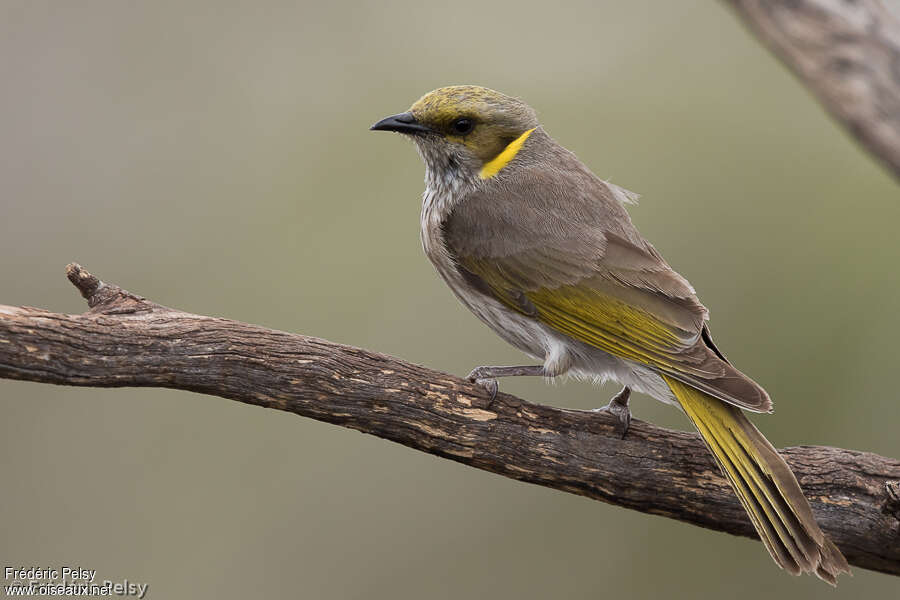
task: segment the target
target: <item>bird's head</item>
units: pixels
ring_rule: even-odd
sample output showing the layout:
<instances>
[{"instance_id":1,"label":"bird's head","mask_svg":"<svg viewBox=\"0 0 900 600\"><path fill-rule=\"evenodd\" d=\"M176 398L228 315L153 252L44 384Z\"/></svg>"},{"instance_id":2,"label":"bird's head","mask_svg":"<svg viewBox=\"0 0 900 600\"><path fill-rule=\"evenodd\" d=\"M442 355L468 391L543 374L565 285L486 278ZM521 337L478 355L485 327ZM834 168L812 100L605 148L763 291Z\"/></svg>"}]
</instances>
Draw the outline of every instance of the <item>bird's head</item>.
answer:
<instances>
[{"instance_id":1,"label":"bird's head","mask_svg":"<svg viewBox=\"0 0 900 600\"><path fill-rule=\"evenodd\" d=\"M411 137L416 144L430 173L439 177L456 176L473 180L490 178L498 173L515 155L529 135L538 125L535 111L522 101L490 89L477 86L462 85L439 88L425 95L413 104L409 111L388 117L374 124L372 130L394 131Z\"/></svg>"}]
</instances>

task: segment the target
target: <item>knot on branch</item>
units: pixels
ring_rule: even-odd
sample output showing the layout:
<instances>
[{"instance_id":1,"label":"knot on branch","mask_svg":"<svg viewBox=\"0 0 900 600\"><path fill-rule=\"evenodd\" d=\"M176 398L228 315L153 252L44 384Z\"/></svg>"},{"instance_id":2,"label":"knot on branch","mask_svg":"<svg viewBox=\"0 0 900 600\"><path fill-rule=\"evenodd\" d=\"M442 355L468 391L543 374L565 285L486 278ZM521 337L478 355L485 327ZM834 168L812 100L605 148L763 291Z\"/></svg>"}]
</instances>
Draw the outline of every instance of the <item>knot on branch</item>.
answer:
<instances>
[{"instance_id":1,"label":"knot on branch","mask_svg":"<svg viewBox=\"0 0 900 600\"><path fill-rule=\"evenodd\" d=\"M105 314L127 314L142 311L152 310L155 306L144 298L131 293L115 285L107 284L76 263L70 263L66 268L67 277L87 301L93 312L99 312Z\"/></svg>"},{"instance_id":2,"label":"knot on branch","mask_svg":"<svg viewBox=\"0 0 900 600\"><path fill-rule=\"evenodd\" d=\"M69 263L66 268L66 273L68 278L79 290L82 296L89 301L95 296L99 289L105 285L96 277L90 273L77 263Z\"/></svg>"}]
</instances>

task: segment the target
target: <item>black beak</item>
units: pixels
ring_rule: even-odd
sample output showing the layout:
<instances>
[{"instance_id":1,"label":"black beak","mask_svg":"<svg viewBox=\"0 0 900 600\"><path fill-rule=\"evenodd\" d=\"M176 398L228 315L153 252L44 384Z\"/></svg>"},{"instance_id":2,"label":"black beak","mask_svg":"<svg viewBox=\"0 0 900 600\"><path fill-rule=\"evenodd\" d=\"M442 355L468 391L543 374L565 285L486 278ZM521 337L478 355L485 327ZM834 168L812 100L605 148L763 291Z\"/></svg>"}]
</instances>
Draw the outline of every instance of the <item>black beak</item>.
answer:
<instances>
[{"instance_id":1,"label":"black beak","mask_svg":"<svg viewBox=\"0 0 900 600\"><path fill-rule=\"evenodd\" d=\"M379 131L392 131L411 135L424 134L432 131L428 128L418 123L414 116L410 112L406 112L384 118L370 127L370 130Z\"/></svg>"}]
</instances>

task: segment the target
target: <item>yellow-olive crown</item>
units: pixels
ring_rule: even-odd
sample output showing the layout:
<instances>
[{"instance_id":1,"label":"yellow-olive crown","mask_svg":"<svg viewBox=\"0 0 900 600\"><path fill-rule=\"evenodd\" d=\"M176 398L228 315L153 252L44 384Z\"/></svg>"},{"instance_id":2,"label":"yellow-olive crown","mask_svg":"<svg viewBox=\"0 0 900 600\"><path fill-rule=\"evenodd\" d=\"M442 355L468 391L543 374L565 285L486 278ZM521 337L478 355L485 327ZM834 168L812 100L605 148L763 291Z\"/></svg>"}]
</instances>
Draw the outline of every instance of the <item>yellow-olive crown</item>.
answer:
<instances>
[{"instance_id":1,"label":"yellow-olive crown","mask_svg":"<svg viewBox=\"0 0 900 600\"><path fill-rule=\"evenodd\" d=\"M443 136L449 141L459 143L467 147L470 152L485 162L490 161L525 132L536 127L538 123L535 111L521 100L484 87L469 85L459 85L439 88L426 94L413 104L409 111L418 123Z\"/></svg>"}]
</instances>

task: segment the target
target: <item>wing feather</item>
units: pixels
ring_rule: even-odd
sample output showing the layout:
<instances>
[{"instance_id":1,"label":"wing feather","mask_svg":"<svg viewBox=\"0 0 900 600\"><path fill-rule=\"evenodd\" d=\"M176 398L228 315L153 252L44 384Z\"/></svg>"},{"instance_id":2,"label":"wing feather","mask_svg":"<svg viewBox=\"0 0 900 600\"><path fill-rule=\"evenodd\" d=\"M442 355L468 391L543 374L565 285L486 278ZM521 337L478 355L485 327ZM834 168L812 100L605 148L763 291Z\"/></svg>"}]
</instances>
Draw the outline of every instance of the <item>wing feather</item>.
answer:
<instances>
[{"instance_id":1,"label":"wing feather","mask_svg":"<svg viewBox=\"0 0 900 600\"><path fill-rule=\"evenodd\" d=\"M645 364L731 403L753 410L770 411L771 401L761 388L721 358L712 345L705 342L709 337L704 325L709 315L688 281L672 269L651 245L639 235L613 189L578 164L568 170L519 167L515 177L496 178L458 204L444 224L445 241L462 271L506 306L575 339L619 357Z\"/></svg>"}]
</instances>

